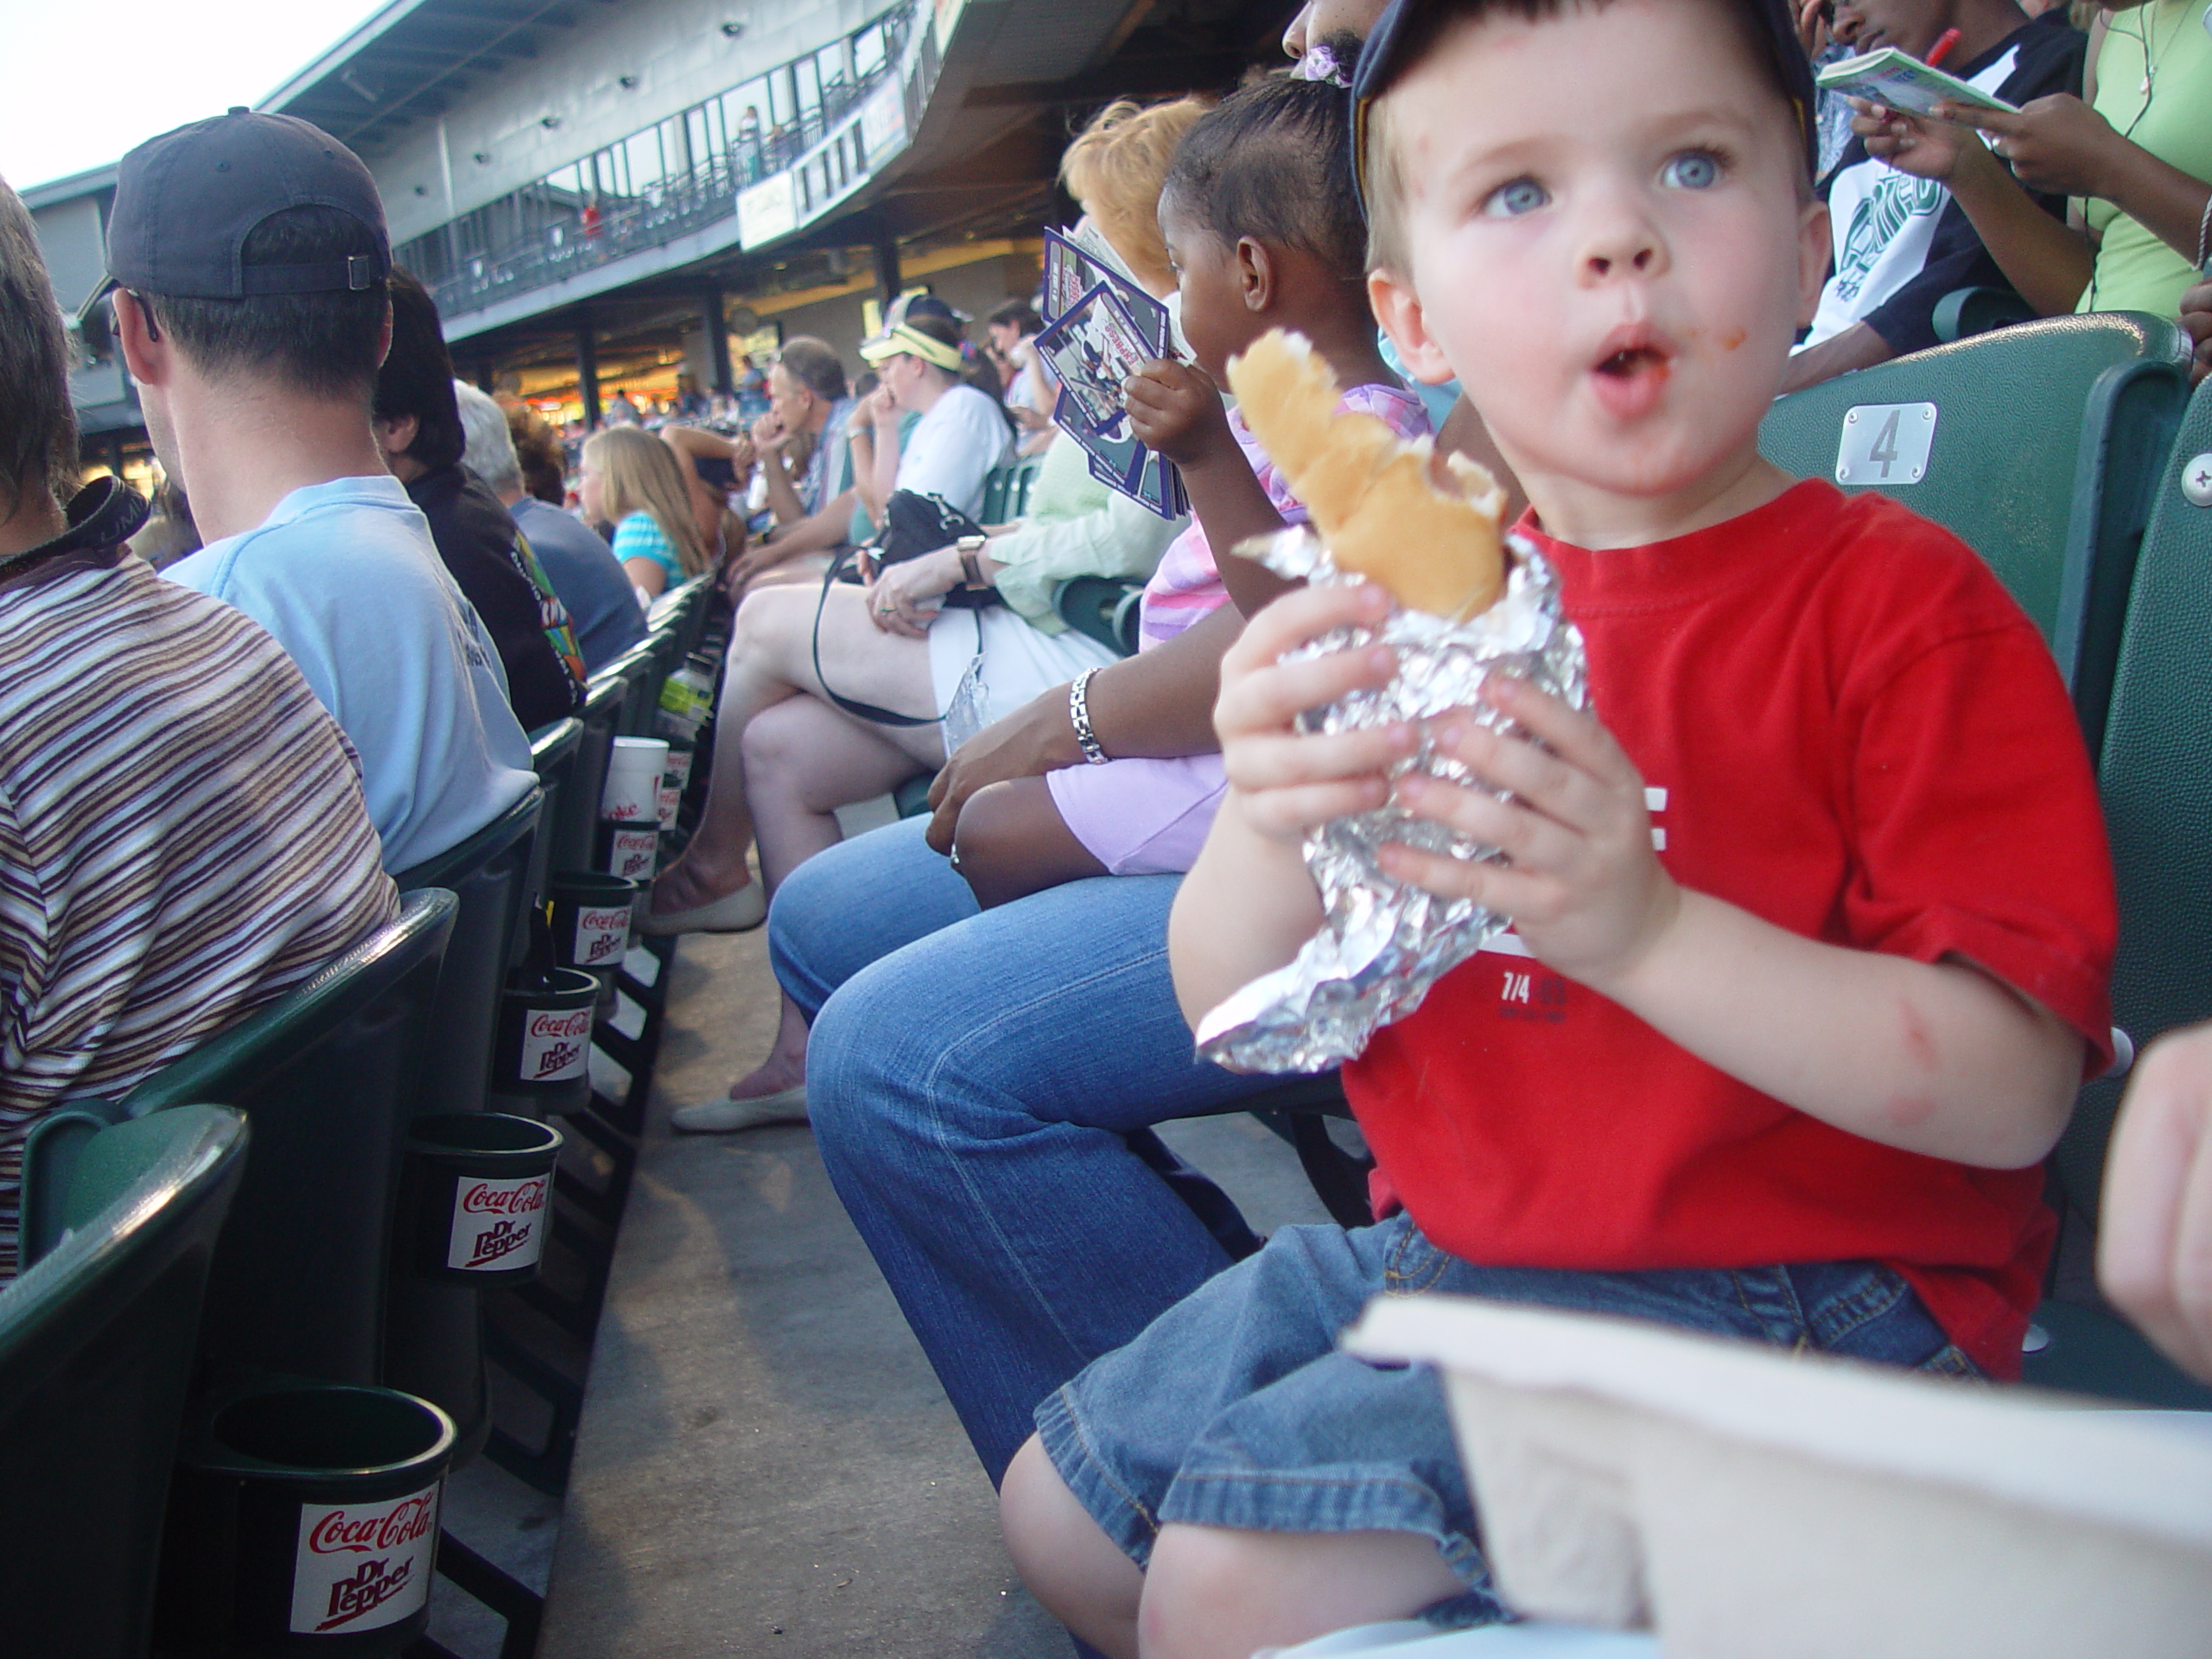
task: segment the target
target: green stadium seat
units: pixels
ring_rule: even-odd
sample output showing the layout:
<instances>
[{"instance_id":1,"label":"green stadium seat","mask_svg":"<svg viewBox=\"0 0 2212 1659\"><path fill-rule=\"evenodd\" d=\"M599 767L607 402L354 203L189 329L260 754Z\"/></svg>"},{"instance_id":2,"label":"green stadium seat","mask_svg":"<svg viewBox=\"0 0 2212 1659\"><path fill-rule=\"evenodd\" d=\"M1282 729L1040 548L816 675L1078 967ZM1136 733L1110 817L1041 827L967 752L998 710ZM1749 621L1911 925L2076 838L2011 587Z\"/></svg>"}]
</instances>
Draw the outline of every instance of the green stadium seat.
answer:
<instances>
[{"instance_id":1,"label":"green stadium seat","mask_svg":"<svg viewBox=\"0 0 2212 1659\"><path fill-rule=\"evenodd\" d=\"M194 1104L105 1129L82 1146L73 1176L53 1194L67 1237L0 1292L0 1579L10 1653L88 1659L143 1659L149 1648L159 1546L207 1280L219 1230L245 1166L247 1124L236 1111Z\"/></svg>"},{"instance_id":2,"label":"green stadium seat","mask_svg":"<svg viewBox=\"0 0 2212 1659\"><path fill-rule=\"evenodd\" d=\"M558 815L540 830L551 842L546 868L550 870L582 870L592 868L599 806L613 738L619 734L630 687L617 659L605 666L589 680L582 721L582 729L566 794L558 805Z\"/></svg>"},{"instance_id":3,"label":"green stadium seat","mask_svg":"<svg viewBox=\"0 0 2212 1659\"><path fill-rule=\"evenodd\" d=\"M530 734L533 766L543 797L537 835L533 837L527 893L542 896L546 891L546 877L550 869L583 867L556 864L552 860L556 836L574 806L571 801L584 731L582 720L573 717L547 725Z\"/></svg>"},{"instance_id":4,"label":"green stadium seat","mask_svg":"<svg viewBox=\"0 0 2212 1659\"><path fill-rule=\"evenodd\" d=\"M1969 288L1951 291L1939 302L1931 318L1933 331L1940 342L1948 343L2032 320L2037 315L2012 289L1998 288Z\"/></svg>"},{"instance_id":5,"label":"green stadium seat","mask_svg":"<svg viewBox=\"0 0 2212 1659\"><path fill-rule=\"evenodd\" d=\"M1053 592L1055 611L1070 627L1125 657L1135 654L1138 645L1142 584L1115 577L1078 576L1059 582Z\"/></svg>"},{"instance_id":6,"label":"green stadium seat","mask_svg":"<svg viewBox=\"0 0 2212 1659\"><path fill-rule=\"evenodd\" d=\"M1960 535L1988 563L2050 643L2095 753L2129 579L2155 476L2186 397L2182 336L2173 322L2123 312L2039 320L1841 376L1778 401L1762 426L1762 451L1789 473L1834 479L1849 489L1878 488Z\"/></svg>"},{"instance_id":7,"label":"green stadium seat","mask_svg":"<svg viewBox=\"0 0 2212 1659\"><path fill-rule=\"evenodd\" d=\"M503 985L526 944L525 918L539 891L529 882L543 791L534 790L499 818L448 853L397 878L404 893L417 887L442 887L456 893L459 903L441 977L423 1073L414 1103L416 1115L484 1110L491 1078ZM458 1436L455 1466L474 1457L490 1427L482 1363L480 1294L469 1287L433 1282L395 1267L387 1287L382 1382L438 1404L454 1419Z\"/></svg>"},{"instance_id":8,"label":"green stadium seat","mask_svg":"<svg viewBox=\"0 0 2212 1659\"><path fill-rule=\"evenodd\" d=\"M410 894L397 921L294 990L143 1081L106 1115L137 1119L208 1100L242 1109L251 1122L255 1154L214 1255L200 1342L202 1370L214 1377L274 1371L341 1382L379 1382L387 1262L405 1129L418 1090L441 965L457 905L450 892ZM26 1141L22 1181L37 1236L24 1234L27 1260L56 1249L74 1171L105 1136L85 1137L79 1115L60 1114L43 1123Z\"/></svg>"},{"instance_id":9,"label":"green stadium seat","mask_svg":"<svg viewBox=\"0 0 2212 1659\"><path fill-rule=\"evenodd\" d=\"M2100 762L2100 782L2120 894L2121 931L2113 986L2113 1019L2139 1047L2172 1028L2212 1018L2212 507L2192 503L2184 487L2212 470L2212 382L2206 383L2190 403L2178 439L2156 474L2149 519L2133 573ZM2212 1391L2189 1382L2104 1309L2052 1303L2037 1319L2051 1342L2028 1360L2030 1379L2158 1404L2212 1408ZM2052 1163L2074 1228L2095 1227L2106 1148L2124 1085L2113 1078L2088 1084Z\"/></svg>"},{"instance_id":10,"label":"green stadium seat","mask_svg":"<svg viewBox=\"0 0 2212 1659\"><path fill-rule=\"evenodd\" d=\"M1006 508L1008 522L1026 516L1036 481L1041 471L1041 456L1023 460L1014 467L1014 475L1009 483Z\"/></svg>"},{"instance_id":11,"label":"green stadium seat","mask_svg":"<svg viewBox=\"0 0 2212 1659\"><path fill-rule=\"evenodd\" d=\"M533 843L543 802L543 791L535 788L461 844L395 877L402 893L436 887L453 892L459 902L441 983L437 1020L432 1033L418 1109L425 1113L482 1110L490 1072L500 988L518 952L525 908L536 899L530 884Z\"/></svg>"},{"instance_id":12,"label":"green stadium seat","mask_svg":"<svg viewBox=\"0 0 2212 1659\"><path fill-rule=\"evenodd\" d=\"M985 478L978 522L987 526L1012 523L1025 515L1042 463L1041 457L1027 457L996 467Z\"/></svg>"},{"instance_id":13,"label":"green stadium seat","mask_svg":"<svg viewBox=\"0 0 2212 1659\"><path fill-rule=\"evenodd\" d=\"M936 777L936 773L921 773L903 782L893 791L894 804L899 817L904 818L922 816L929 811L928 796Z\"/></svg>"}]
</instances>

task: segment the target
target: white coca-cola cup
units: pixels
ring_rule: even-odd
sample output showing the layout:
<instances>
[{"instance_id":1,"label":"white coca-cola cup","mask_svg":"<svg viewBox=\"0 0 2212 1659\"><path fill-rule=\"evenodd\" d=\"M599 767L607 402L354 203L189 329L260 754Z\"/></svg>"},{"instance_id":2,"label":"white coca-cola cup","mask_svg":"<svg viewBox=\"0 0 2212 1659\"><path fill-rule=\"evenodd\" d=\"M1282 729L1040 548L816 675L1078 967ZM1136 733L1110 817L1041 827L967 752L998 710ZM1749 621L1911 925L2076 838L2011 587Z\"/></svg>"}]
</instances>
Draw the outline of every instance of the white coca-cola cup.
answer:
<instances>
[{"instance_id":1,"label":"white coca-cola cup","mask_svg":"<svg viewBox=\"0 0 2212 1659\"><path fill-rule=\"evenodd\" d=\"M667 760L668 743L661 739L616 737L610 754L599 810L601 822L658 824L659 792Z\"/></svg>"}]
</instances>

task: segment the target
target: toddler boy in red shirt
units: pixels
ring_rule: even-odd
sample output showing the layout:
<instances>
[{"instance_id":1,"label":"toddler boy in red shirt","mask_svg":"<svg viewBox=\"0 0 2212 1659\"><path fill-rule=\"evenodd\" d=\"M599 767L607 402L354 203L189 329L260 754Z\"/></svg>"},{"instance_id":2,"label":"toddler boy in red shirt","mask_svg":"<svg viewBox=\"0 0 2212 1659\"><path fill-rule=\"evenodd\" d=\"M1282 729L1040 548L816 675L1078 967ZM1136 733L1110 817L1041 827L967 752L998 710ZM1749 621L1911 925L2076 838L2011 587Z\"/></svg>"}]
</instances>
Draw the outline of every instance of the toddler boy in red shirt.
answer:
<instances>
[{"instance_id":1,"label":"toddler boy in red shirt","mask_svg":"<svg viewBox=\"0 0 2212 1659\"><path fill-rule=\"evenodd\" d=\"M1344 1073L1394 1215L1367 1230L1287 1229L1043 1402L1001 1498L1008 1541L1030 1586L1083 1637L1108 1653L1229 1658L1459 1598L1485 1611L1478 1529L1433 1375L1369 1366L1333 1347L1370 1295L1447 1292L1608 1313L1954 1375L2012 1376L2051 1237L2037 1166L2064 1125L2079 1078L2107 1060L2106 979L2117 923L2094 786L2065 693L2037 631L1967 547L1891 501L1789 479L1758 454L1758 429L1824 276L1828 232L1809 182L1811 79L1783 0L1396 0L1369 40L1358 79L1374 308L1414 373L1461 380L1532 504L1522 528L1553 562L1589 651L1592 710L1580 714L1513 680L1483 691L1542 746L1446 718L1427 735L1513 799L1386 770L1417 741L1410 728L1304 736L1294 715L1393 672L1387 650L1279 663L1287 649L1387 607L1360 585L1293 593L1255 618L1224 662L1217 712L1230 790L1170 921L1177 992L1193 1022L1234 988L1289 960L1321 919L1299 846L1308 827L1387 799L1505 850L1502 865L1392 849L1395 875L1511 916L1512 934L1447 976Z\"/></svg>"}]
</instances>

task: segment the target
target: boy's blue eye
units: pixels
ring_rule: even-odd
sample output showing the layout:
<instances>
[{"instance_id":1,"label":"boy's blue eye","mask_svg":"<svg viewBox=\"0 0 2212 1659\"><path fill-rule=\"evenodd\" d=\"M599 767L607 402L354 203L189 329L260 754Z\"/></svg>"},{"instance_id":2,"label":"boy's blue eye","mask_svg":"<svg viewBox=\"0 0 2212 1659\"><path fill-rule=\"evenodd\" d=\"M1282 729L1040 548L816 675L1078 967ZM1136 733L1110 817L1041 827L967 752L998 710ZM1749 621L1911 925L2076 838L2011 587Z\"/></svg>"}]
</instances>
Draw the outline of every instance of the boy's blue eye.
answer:
<instances>
[{"instance_id":1,"label":"boy's blue eye","mask_svg":"<svg viewBox=\"0 0 2212 1659\"><path fill-rule=\"evenodd\" d=\"M1494 190L1484 203L1483 212L1494 216L1519 216L1534 211L1549 203L1548 193L1532 178L1522 177L1510 181Z\"/></svg>"},{"instance_id":2,"label":"boy's blue eye","mask_svg":"<svg viewBox=\"0 0 2212 1659\"><path fill-rule=\"evenodd\" d=\"M1690 151L1670 158L1662 169L1662 181L1671 186L1694 190L1709 189L1719 181L1721 169L1719 159L1709 152Z\"/></svg>"}]
</instances>

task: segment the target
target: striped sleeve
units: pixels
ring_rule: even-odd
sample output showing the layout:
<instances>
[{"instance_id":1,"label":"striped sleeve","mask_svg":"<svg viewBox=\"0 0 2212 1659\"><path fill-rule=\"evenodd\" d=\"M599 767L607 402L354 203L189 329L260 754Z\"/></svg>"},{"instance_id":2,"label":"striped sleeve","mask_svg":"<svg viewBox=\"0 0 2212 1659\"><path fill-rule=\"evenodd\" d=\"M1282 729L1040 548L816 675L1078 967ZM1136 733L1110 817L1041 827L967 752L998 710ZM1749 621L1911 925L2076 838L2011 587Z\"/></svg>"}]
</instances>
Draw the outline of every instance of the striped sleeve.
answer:
<instances>
[{"instance_id":1,"label":"striped sleeve","mask_svg":"<svg viewBox=\"0 0 2212 1659\"><path fill-rule=\"evenodd\" d=\"M114 564L78 565L0 594L0 1276L12 1272L22 1139L40 1116L69 1096L119 1094L250 1010L303 980L397 914L397 899L362 801L358 760L282 649L250 620L126 558Z\"/></svg>"}]
</instances>

